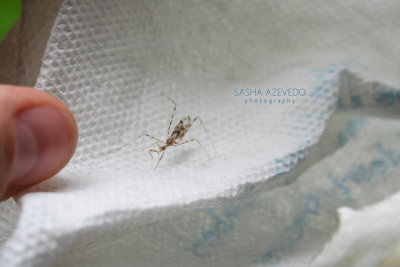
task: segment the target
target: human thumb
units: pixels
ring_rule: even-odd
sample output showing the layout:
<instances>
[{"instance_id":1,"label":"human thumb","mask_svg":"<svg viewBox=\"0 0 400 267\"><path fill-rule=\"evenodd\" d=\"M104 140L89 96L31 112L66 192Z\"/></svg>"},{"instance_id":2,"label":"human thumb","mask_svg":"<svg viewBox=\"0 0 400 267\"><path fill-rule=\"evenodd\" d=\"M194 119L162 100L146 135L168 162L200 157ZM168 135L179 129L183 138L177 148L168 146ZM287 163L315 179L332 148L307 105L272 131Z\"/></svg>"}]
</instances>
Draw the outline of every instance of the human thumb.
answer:
<instances>
[{"instance_id":1,"label":"human thumb","mask_svg":"<svg viewBox=\"0 0 400 267\"><path fill-rule=\"evenodd\" d=\"M6 85L0 85L0 200L6 199L27 188L53 176L65 166L74 153L77 142L77 126L72 114L69 110L61 101L47 93L32 88Z\"/></svg>"}]
</instances>

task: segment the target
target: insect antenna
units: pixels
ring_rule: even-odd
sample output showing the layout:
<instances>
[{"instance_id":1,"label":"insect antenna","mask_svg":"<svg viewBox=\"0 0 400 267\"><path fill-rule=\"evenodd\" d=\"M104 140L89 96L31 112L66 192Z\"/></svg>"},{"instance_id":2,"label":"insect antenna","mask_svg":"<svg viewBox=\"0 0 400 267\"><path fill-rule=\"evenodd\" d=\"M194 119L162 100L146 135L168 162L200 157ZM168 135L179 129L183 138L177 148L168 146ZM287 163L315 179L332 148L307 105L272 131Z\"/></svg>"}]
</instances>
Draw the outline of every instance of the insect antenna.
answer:
<instances>
[{"instance_id":1,"label":"insect antenna","mask_svg":"<svg viewBox=\"0 0 400 267\"><path fill-rule=\"evenodd\" d=\"M161 140L146 133L145 133L141 135L129 142L116 149L116 151L118 151L124 147L129 145L131 144L140 138L145 136L153 139L154 140L163 144L165 144L165 142Z\"/></svg>"}]
</instances>

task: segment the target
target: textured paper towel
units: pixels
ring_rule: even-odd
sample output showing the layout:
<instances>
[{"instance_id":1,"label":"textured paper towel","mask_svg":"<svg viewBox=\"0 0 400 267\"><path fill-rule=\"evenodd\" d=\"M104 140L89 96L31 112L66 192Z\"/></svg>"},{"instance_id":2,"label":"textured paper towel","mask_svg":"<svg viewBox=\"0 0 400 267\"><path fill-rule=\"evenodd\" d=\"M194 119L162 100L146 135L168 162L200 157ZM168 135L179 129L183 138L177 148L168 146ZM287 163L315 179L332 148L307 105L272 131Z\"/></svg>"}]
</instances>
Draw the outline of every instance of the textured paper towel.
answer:
<instances>
[{"instance_id":1,"label":"textured paper towel","mask_svg":"<svg viewBox=\"0 0 400 267\"><path fill-rule=\"evenodd\" d=\"M147 1L64 1L59 10L45 51L36 86L57 96L71 108L77 120L80 132L77 152L68 166L54 178L32 189L21 198L22 209L16 230L0 250L0 260L7 266L18 266L79 265L125 266L131 264L141 266L210 266L279 263L308 264L338 225L332 222L336 208L347 203L347 195L335 202L327 197L325 212L317 210L322 195L307 192L315 187L329 189L329 179L322 185L314 180L322 173L327 174L327 165L319 165L317 174L299 175L309 165L303 164L286 176L276 175L293 169L316 143L336 105L339 88L348 88L340 91L340 105L357 108L361 104L374 107L377 93L396 90L380 83L363 84L352 72L374 73L374 78L394 85L399 69L394 66L400 50L396 42L398 7L390 2L376 6L359 6L357 2L324 4L317 2L301 3L222 1L217 2ZM169 149L157 171L153 171L156 162L149 157L147 150L153 140L142 139L119 151L115 149L144 132L165 139L173 105L159 94L167 94L177 102L177 118L200 115L208 129L215 145L214 153L211 141L199 124L188 133L188 138L198 138L212 157L211 161L195 143ZM292 105L244 104L244 98L234 96L234 88L305 88L308 93ZM346 147L346 152L333 158L333 165L348 163L335 175L344 175L359 156L351 153L359 142L363 152L370 151L373 143L368 138ZM399 187L389 181L390 188L383 187L379 194L360 200L361 206L385 197ZM233 197L239 201L215 210L209 208ZM230 246L218 246L226 232L228 236ZM376 184L372 184L354 197L367 195ZM231 222L237 219L240 228L246 236L241 236ZM319 147L324 144L333 152L336 147L330 142L320 143ZM200 207L206 209L190 215L182 214ZM299 188L297 183L283 186L298 179L303 182ZM240 215L243 210L251 212L251 217ZM34 77L28 72L29 63L23 77ZM379 121L387 129L395 126ZM228 258L224 255L243 255L247 256ZM322 154L316 154L315 164Z\"/></svg>"},{"instance_id":2,"label":"textured paper towel","mask_svg":"<svg viewBox=\"0 0 400 267\"><path fill-rule=\"evenodd\" d=\"M400 238L400 232L398 228L400 224L399 217L394 215L399 213L400 195L398 192L395 196L362 211L354 211L347 208L341 208L340 213L342 227L333 240L326 246L324 250L314 262L312 266L378 266L382 259L382 255L388 254L398 242Z\"/></svg>"}]
</instances>

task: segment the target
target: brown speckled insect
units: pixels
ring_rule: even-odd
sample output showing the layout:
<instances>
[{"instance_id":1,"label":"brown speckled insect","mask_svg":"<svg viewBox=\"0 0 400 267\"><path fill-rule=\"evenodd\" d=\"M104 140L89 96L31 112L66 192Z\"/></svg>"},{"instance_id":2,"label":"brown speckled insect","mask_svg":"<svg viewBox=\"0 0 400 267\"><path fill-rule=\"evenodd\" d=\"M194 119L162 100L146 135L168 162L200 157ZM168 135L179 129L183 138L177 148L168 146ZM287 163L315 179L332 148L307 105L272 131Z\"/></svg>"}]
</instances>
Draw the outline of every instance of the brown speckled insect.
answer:
<instances>
[{"instance_id":1,"label":"brown speckled insect","mask_svg":"<svg viewBox=\"0 0 400 267\"><path fill-rule=\"evenodd\" d=\"M176 125L171 134L170 133L171 126L175 115L176 109L176 105L175 101L168 97L164 95L166 97L173 103L174 107L172 115L169 124L166 141L163 141L146 133L141 135L132 141L128 143L117 149L118 150L140 138L144 136L151 138L156 141L151 145L158 144L158 150L150 149L148 152L153 159L152 151L156 153L161 154L155 167L154 170L156 170L158 166L164 155L166 149L171 146L179 146L191 142L197 142L202 149L207 155L210 159L211 158L209 154L198 140L194 138L186 141L182 141L186 134L193 124L197 119L201 124L209 138L211 139L209 134L200 117L196 116L192 121L189 115L185 117Z\"/></svg>"}]
</instances>

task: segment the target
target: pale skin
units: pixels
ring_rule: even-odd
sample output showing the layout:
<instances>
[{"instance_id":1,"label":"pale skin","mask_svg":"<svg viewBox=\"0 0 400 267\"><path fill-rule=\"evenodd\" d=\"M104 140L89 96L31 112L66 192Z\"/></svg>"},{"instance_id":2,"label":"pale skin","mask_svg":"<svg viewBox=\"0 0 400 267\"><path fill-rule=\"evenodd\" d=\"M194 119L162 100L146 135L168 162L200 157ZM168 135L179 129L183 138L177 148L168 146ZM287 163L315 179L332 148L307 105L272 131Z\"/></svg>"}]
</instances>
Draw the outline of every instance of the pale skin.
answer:
<instances>
[{"instance_id":1,"label":"pale skin","mask_svg":"<svg viewBox=\"0 0 400 267\"><path fill-rule=\"evenodd\" d=\"M78 134L76 122L71 112L66 105L50 94L28 87L0 84L0 200L4 200L15 195L24 190L53 176L65 166L74 153L77 142Z\"/></svg>"}]
</instances>

